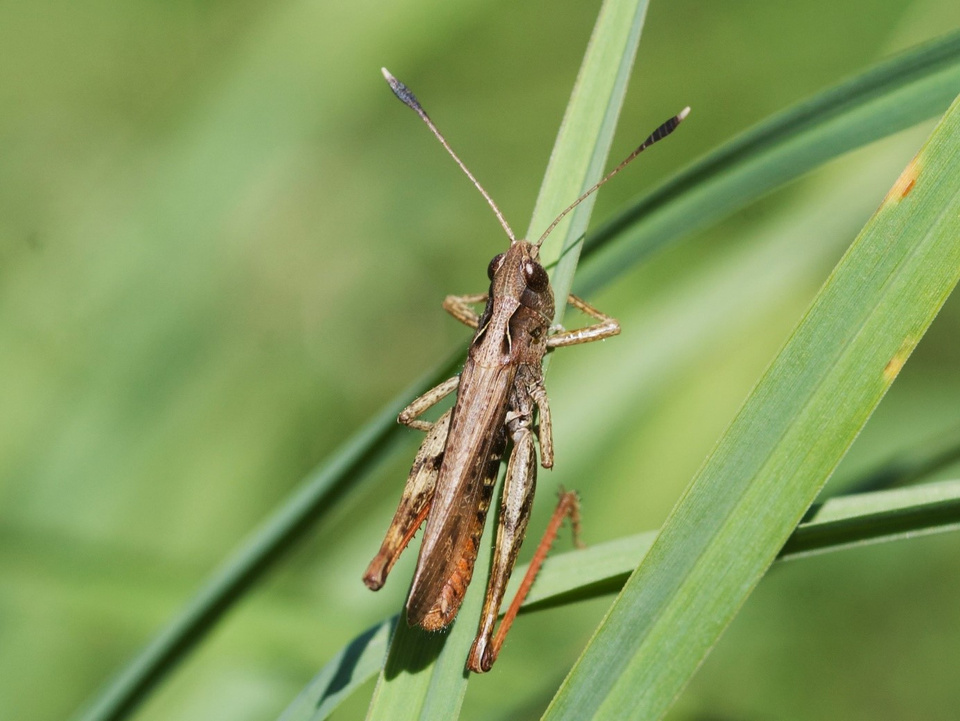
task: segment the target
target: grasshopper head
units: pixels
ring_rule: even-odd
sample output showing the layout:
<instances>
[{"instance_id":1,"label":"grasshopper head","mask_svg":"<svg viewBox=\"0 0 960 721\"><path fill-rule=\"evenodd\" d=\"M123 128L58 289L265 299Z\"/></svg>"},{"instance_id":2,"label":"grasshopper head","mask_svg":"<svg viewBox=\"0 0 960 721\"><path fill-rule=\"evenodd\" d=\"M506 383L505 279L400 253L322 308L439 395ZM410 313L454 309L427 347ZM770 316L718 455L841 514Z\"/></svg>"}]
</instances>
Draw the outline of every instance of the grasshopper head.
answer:
<instances>
[{"instance_id":1,"label":"grasshopper head","mask_svg":"<svg viewBox=\"0 0 960 721\"><path fill-rule=\"evenodd\" d=\"M525 241L518 241L511 245L507 251L494 257L488 267L488 276L491 282L491 297L513 298L521 305L539 313L551 321L554 313L554 302L548 274L537 259L538 247Z\"/></svg>"}]
</instances>

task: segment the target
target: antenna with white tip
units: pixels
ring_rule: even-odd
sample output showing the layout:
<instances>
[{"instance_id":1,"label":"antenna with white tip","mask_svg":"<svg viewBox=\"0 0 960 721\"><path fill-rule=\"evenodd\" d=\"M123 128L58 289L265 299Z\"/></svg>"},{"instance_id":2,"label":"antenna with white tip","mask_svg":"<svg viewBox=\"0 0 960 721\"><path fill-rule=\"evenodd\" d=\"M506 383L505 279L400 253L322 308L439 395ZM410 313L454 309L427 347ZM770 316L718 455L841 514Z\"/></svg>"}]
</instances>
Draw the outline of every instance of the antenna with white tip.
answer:
<instances>
[{"instance_id":1,"label":"antenna with white tip","mask_svg":"<svg viewBox=\"0 0 960 721\"><path fill-rule=\"evenodd\" d=\"M456 154L431 120L409 88L397 79L385 68L381 68L381 72L395 94L402 102L415 111L431 130L444 147L480 192L489 204L512 243L516 243L516 237L497 205Z\"/></svg>"},{"instance_id":2,"label":"antenna with white tip","mask_svg":"<svg viewBox=\"0 0 960 721\"><path fill-rule=\"evenodd\" d=\"M635 159L645 149L672 133L691 111L689 106L659 126L628 156L608 174L585 192L570 205L562 211L540 237L535 245L538 249L547 237L567 214Z\"/></svg>"}]
</instances>

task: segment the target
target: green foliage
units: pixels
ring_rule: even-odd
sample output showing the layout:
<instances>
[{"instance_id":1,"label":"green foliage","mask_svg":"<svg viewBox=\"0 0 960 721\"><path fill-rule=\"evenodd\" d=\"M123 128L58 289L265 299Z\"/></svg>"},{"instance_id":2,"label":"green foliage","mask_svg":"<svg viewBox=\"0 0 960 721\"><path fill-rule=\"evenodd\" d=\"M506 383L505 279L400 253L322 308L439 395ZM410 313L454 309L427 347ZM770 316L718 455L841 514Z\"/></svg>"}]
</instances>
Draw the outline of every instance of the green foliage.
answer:
<instances>
[{"instance_id":1,"label":"green foliage","mask_svg":"<svg viewBox=\"0 0 960 721\"><path fill-rule=\"evenodd\" d=\"M393 509L416 436L392 422L398 406L457 366L435 361L464 343L463 332L434 309L444 293L482 288L484 263L504 244L489 213L420 126L391 99L375 69L385 63L409 84L515 224L529 206L597 8L569 1L550 9L423 2L379 8L307 4L136 7L116 4L46 14L14 6L2 10L0 239L4 271L0 323L0 494L3 648L0 652L0 717L62 718L92 697L86 718L270 718L290 704L286 719L362 715L393 624L375 620L400 607L413 558L404 558L379 596L368 594L358 579ZM477 616L466 606L450 638L406 645L400 623L384 716L405 698L412 715L450 717L462 705L463 718L539 718L635 563L679 496L671 521L549 713L621 703L629 674L662 673L640 717L661 715L752 588L924 329L950 283L950 233L935 213L957 201L948 164L938 184L918 183L858 241L688 494L683 489L836 261L929 130L891 138L824 168L824 162L940 113L960 88L957 35L928 40L960 20L952 3L819 2L796 8L653 5L640 49L638 94L628 94L612 156L619 159L650 128L689 102L695 111L678 134L604 189L596 208L602 218L645 183L656 185L586 239L575 287L622 321L625 333L609 343L558 354L548 380L557 424L557 469L541 477L533 536L559 483L582 491L588 551L551 558L518 625L493 673L466 684L461 667ZM954 535L860 548L866 541L955 528L955 485L948 482L829 500L790 536L784 554L856 548L776 568L757 589L677 702L674 717L953 717L958 640ZM826 492L956 476L958 309L949 303L840 467ZM644 13L610 1L605 13L632 12L620 41L595 44L561 132L568 149L553 156L530 228L533 235L603 169ZM558 290L570 285L591 202L549 242ZM635 625L648 650L619 650L618 616ZM952 151L949 127L923 161L931 168ZM863 470L907 454L910 470L878 475ZM781 460L798 481L777 486L771 460ZM948 450L911 463L935 435ZM663 662L658 637L683 647ZM689 237L747 203L755 204L702 234ZM704 157L663 183L672 168L702 153ZM816 167L814 176L756 200ZM898 684L876 684L898 663Z\"/></svg>"}]
</instances>

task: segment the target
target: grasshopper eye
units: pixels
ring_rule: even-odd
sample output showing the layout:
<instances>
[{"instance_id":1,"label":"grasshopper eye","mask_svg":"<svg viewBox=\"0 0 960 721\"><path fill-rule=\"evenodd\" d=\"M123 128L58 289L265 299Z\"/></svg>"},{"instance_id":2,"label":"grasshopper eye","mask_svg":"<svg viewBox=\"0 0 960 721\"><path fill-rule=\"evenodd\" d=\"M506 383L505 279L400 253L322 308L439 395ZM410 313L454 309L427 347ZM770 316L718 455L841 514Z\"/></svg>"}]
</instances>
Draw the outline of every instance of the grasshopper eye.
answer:
<instances>
[{"instance_id":1,"label":"grasshopper eye","mask_svg":"<svg viewBox=\"0 0 960 721\"><path fill-rule=\"evenodd\" d=\"M502 253L494 257L490 262L488 266L487 272L488 278L492 281L496 272L501 266L503 262L505 255Z\"/></svg>"},{"instance_id":2,"label":"grasshopper eye","mask_svg":"<svg viewBox=\"0 0 960 721\"><path fill-rule=\"evenodd\" d=\"M535 262L530 261L524 264L523 271L529 289L537 293L545 291L549 284L549 278L542 266Z\"/></svg>"}]
</instances>

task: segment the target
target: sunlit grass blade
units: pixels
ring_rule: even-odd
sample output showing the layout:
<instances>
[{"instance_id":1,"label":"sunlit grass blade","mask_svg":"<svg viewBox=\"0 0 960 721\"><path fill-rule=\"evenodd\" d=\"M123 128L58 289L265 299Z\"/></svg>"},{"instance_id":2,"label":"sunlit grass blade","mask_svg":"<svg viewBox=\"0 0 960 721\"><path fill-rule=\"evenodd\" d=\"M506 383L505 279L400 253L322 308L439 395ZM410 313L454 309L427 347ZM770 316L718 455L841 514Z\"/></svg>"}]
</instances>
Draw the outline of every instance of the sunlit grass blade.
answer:
<instances>
[{"instance_id":1,"label":"sunlit grass blade","mask_svg":"<svg viewBox=\"0 0 960 721\"><path fill-rule=\"evenodd\" d=\"M606 0L603 4L566 111L536 205L528 237L536 237L574 198L601 178L636 51L646 11L647 0ZM444 639L399 625L368 713L368 719L438 718L449 719L458 716L468 676L464 664L476 630L490 548L487 543L478 558L476 576L453 627ZM594 198L585 201L558 226L542 247L541 256L545 264L562 257L553 269L551 281L557 298L566 298L576 265L579 241L585 230ZM435 662L424 654L437 654ZM486 537L490 538L490 518Z\"/></svg>"},{"instance_id":2,"label":"sunlit grass blade","mask_svg":"<svg viewBox=\"0 0 960 721\"><path fill-rule=\"evenodd\" d=\"M577 275L576 291L587 295L663 245L710 224L781 185L838 156L944 112L960 89L960 33L954 33L899 55L786 110L753 127L690 166L637 201L586 238L582 254L591 258Z\"/></svg>"},{"instance_id":3,"label":"sunlit grass blade","mask_svg":"<svg viewBox=\"0 0 960 721\"><path fill-rule=\"evenodd\" d=\"M898 489L857 494L832 499L813 509L794 531L776 559L782 561L872 543L909 538L932 533L960 530L960 479ZM558 554L548 559L523 607L525 612L541 610L614 593L618 591L649 550L657 534L652 531L577 550ZM398 618L394 617L359 636L325 666L278 721L320 721L328 717L347 696L376 674L382 663L386 635ZM526 569L520 566L510 587L515 588Z\"/></svg>"},{"instance_id":4,"label":"sunlit grass blade","mask_svg":"<svg viewBox=\"0 0 960 721\"><path fill-rule=\"evenodd\" d=\"M956 100L919 155L912 161L829 278L783 350L768 369L717 446L669 516L651 550L630 579L547 710L545 719L655 719L663 716L773 560L882 397L954 287L960 271L960 119Z\"/></svg>"}]
</instances>

